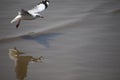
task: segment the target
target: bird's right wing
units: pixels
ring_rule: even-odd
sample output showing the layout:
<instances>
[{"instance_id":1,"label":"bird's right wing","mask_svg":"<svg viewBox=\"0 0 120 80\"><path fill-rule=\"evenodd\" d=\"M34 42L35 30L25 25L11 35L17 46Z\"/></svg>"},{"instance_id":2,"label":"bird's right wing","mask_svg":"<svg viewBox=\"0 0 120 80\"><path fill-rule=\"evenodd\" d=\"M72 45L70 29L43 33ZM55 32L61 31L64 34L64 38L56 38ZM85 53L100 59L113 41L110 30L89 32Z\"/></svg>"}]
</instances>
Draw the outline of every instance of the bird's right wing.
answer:
<instances>
[{"instance_id":1,"label":"bird's right wing","mask_svg":"<svg viewBox=\"0 0 120 80\"><path fill-rule=\"evenodd\" d=\"M19 27L21 20L21 15L17 15L10 23L12 23L17 22L16 27L17 29Z\"/></svg>"},{"instance_id":2,"label":"bird's right wing","mask_svg":"<svg viewBox=\"0 0 120 80\"><path fill-rule=\"evenodd\" d=\"M17 15L13 20L12 19L10 23L13 23L20 20L18 19L21 19L21 15Z\"/></svg>"}]
</instances>

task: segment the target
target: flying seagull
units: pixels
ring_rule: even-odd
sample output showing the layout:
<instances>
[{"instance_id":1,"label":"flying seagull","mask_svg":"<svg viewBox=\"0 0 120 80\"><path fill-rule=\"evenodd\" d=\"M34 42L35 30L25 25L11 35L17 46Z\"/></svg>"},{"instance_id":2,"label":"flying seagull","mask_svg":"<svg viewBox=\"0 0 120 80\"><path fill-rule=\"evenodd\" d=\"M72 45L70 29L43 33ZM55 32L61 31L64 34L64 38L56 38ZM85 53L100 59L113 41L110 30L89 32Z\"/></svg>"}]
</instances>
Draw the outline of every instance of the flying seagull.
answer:
<instances>
[{"instance_id":1,"label":"flying seagull","mask_svg":"<svg viewBox=\"0 0 120 80\"><path fill-rule=\"evenodd\" d=\"M47 8L49 4L49 0L45 0L43 1L42 1L39 3L32 9L25 11L27 10L21 9L20 13L19 11L18 14L10 23L17 22L16 27L17 29L19 27L21 20L33 20L37 18L45 18L40 14L39 13L43 11Z\"/></svg>"}]
</instances>

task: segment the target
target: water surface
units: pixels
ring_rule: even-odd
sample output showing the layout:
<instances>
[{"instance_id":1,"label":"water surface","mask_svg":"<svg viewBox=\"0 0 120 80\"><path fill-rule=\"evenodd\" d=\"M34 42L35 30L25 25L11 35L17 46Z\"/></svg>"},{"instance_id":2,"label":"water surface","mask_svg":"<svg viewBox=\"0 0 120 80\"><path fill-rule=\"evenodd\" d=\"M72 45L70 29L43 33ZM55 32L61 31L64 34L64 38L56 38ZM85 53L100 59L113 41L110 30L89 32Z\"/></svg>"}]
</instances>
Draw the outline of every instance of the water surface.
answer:
<instances>
[{"instance_id":1,"label":"water surface","mask_svg":"<svg viewBox=\"0 0 120 80\"><path fill-rule=\"evenodd\" d=\"M118 0L61 0L50 0L50 5L47 10L41 13L45 18L32 21L22 21L19 29L15 29L15 24L11 24L9 23L15 16L19 10L23 8L27 10L31 8L37 4L40 0L22 0L18 1L14 0L2 0L0 3L0 11L1 9L0 16L1 19L0 24L0 57L1 67L0 65L1 72L0 79L5 80L13 80L17 79L16 77L14 61L9 58L8 53L9 49L15 47L21 51L27 53L23 56L32 56L34 57L43 56L47 57L43 61L43 63L28 63L28 69L27 74L24 80L119 80L120 78L120 63L119 65L120 57L120 30L119 26L120 16L120 1Z\"/></svg>"}]
</instances>

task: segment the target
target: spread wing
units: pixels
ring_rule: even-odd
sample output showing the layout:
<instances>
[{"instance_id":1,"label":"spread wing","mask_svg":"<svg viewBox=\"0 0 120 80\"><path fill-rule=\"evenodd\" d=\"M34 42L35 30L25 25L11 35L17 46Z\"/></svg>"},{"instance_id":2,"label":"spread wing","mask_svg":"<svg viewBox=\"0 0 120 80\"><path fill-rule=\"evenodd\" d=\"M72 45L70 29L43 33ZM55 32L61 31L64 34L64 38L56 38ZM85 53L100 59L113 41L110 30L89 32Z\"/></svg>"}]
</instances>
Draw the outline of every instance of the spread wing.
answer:
<instances>
[{"instance_id":1,"label":"spread wing","mask_svg":"<svg viewBox=\"0 0 120 80\"><path fill-rule=\"evenodd\" d=\"M46 8L44 4L40 3L37 5L32 9L28 10L28 12L34 14L35 13L39 13L45 10L45 8Z\"/></svg>"}]
</instances>

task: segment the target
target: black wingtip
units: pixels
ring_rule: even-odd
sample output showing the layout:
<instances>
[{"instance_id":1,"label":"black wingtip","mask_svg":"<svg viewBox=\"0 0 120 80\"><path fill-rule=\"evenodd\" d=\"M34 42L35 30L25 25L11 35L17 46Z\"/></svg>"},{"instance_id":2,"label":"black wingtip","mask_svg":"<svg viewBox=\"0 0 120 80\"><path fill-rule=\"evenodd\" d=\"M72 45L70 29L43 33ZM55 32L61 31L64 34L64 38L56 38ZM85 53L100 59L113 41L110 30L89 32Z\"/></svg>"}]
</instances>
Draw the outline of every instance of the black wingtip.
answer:
<instances>
[{"instance_id":1,"label":"black wingtip","mask_svg":"<svg viewBox=\"0 0 120 80\"><path fill-rule=\"evenodd\" d=\"M18 29L19 25L18 23L16 26L16 29Z\"/></svg>"},{"instance_id":2,"label":"black wingtip","mask_svg":"<svg viewBox=\"0 0 120 80\"><path fill-rule=\"evenodd\" d=\"M20 18L17 24L16 25L17 30L20 24L21 20Z\"/></svg>"}]
</instances>

